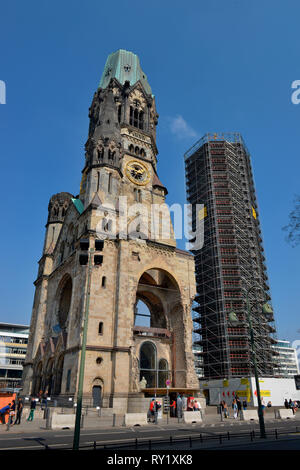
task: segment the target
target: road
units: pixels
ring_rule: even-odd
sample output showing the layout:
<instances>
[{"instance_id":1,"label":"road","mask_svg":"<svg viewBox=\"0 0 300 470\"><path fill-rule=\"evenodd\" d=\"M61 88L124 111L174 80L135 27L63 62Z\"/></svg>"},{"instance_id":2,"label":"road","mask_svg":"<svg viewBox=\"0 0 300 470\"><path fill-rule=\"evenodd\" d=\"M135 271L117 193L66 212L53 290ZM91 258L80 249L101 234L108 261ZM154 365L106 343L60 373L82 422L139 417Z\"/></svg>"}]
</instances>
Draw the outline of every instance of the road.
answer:
<instances>
[{"instance_id":1,"label":"road","mask_svg":"<svg viewBox=\"0 0 300 470\"><path fill-rule=\"evenodd\" d=\"M263 445L259 437L259 425L242 423L230 426L219 423L212 427L178 425L176 426L159 425L146 428L145 427L94 429L81 429L80 448L92 447L95 441L98 446L115 446L119 449L127 447L133 449L132 445L138 440L138 448L161 448L211 448L227 448L243 443L251 443L250 432L254 430L255 434L254 442ZM32 434L1 432L0 441L0 450L40 450L45 448L66 450L72 448L73 430L40 430L32 430ZM275 429L279 433L277 443L284 447L284 438L289 437L296 438L299 450L300 435L295 423L287 422L279 422L275 424L271 423L266 426L267 434L270 440L275 440ZM154 444L161 439L169 441L162 445ZM243 434L248 436L241 441ZM206 437L215 438L207 441ZM183 440L180 445L176 440ZM202 434L203 442L199 441Z\"/></svg>"}]
</instances>

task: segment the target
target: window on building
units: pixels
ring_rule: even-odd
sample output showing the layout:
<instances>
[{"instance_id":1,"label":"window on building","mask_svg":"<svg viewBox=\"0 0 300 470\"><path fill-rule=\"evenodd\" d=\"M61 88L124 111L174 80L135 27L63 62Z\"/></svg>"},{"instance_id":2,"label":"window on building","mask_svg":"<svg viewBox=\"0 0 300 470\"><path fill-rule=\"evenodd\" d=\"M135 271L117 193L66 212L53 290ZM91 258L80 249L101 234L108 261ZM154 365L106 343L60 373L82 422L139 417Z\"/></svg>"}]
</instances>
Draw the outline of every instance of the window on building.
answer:
<instances>
[{"instance_id":1,"label":"window on building","mask_svg":"<svg viewBox=\"0 0 300 470\"><path fill-rule=\"evenodd\" d=\"M103 322L99 322L98 329L98 333L99 335L103 335Z\"/></svg>"}]
</instances>

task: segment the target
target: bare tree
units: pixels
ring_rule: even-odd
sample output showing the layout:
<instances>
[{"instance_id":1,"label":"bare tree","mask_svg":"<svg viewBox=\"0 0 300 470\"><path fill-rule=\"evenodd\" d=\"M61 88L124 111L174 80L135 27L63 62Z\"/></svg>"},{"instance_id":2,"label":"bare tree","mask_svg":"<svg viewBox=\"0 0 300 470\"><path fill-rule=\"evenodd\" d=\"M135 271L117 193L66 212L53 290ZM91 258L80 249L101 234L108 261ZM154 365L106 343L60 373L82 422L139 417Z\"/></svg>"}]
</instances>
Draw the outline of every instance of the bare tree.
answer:
<instances>
[{"instance_id":1,"label":"bare tree","mask_svg":"<svg viewBox=\"0 0 300 470\"><path fill-rule=\"evenodd\" d=\"M294 208L289 215L289 224L284 227L283 226L283 230L287 232L287 240L293 247L297 246L300 242L300 195L296 195L294 199L295 208L294 206Z\"/></svg>"}]
</instances>

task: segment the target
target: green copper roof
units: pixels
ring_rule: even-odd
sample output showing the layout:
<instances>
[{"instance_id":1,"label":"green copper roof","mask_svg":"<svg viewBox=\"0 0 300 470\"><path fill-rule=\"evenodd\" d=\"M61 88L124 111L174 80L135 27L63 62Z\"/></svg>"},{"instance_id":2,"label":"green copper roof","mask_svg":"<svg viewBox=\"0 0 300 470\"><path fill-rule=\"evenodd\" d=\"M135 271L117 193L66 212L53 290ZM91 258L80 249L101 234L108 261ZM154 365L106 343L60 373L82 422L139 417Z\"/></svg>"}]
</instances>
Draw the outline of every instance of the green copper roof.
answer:
<instances>
[{"instance_id":1,"label":"green copper roof","mask_svg":"<svg viewBox=\"0 0 300 470\"><path fill-rule=\"evenodd\" d=\"M79 199L73 198L71 199L77 210L81 215L84 209L84 207L82 201Z\"/></svg>"},{"instance_id":2,"label":"green copper roof","mask_svg":"<svg viewBox=\"0 0 300 470\"><path fill-rule=\"evenodd\" d=\"M123 85L125 81L129 81L132 86L139 80L140 80L147 94L152 94L151 88L147 80L147 76L145 74L141 69L139 59L137 55L131 52L120 49L113 53L108 56L102 76L99 87L103 88L107 87L111 78L115 77Z\"/></svg>"}]
</instances>

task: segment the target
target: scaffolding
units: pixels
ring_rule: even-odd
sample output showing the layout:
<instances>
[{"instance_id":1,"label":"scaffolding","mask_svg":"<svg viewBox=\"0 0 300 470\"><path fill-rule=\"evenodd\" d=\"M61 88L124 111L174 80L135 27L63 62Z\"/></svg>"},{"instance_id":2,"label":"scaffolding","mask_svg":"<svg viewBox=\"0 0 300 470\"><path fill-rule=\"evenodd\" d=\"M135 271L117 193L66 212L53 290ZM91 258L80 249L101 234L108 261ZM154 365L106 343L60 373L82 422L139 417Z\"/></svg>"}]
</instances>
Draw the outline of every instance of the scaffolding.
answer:
<instances>
[{"instance_id":1,"label":"scaffolding","mask_svg":"<svg viewBox=\"0 0 300 470\"><path fill-rule=\"evenodd\" d=\"M185 155L187 199L193 208L197 204L204 204L206 216L204 222L204 247L200 250L194 251L196 268L197 294L195 298L196 304L193 309L194 335L194 344L202 350L197 353L198 359L203 356L203 376L207 379L238 377L253 375L253 369L246 301L248 289L254 284L261 286L249 293L255 349L257 353L258 372L260 376L273 376L274 362L275 325L274 317L268 318L262 312L262 305L265 300L271 300L259 219L259 214L249 154L240 134L206 134ZM233 309L240 321L235 327L229 324L228 315ZM191 227L195 231L197 213L192 210Z\"/></svg>"}]
</instances>

